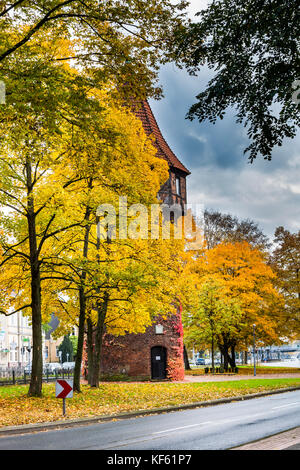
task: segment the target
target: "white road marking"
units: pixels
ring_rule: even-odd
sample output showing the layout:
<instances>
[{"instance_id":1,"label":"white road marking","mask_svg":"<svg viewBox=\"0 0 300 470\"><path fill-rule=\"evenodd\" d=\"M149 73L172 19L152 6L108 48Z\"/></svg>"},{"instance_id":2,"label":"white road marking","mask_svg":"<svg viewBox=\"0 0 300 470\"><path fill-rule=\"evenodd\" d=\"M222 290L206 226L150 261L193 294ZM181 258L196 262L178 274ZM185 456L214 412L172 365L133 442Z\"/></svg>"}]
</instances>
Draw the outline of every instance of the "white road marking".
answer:
<instances>
[{"instance_id":1,"label":"white road marking","mask_svg":"<svg viewBox=\"0 0 300 470\"><path fill-rule=\"evenodd\" d=\"M248 414L210 421L202 422L194 424L183 426L171 428L164 430L153 432L147 436L148 435L141 436L140 438L136 437L137 438L132 437L127 440L111 442L106 444L105 447L101 447L97 446L97 449L116 449L116 447L127 447L131 445L144 443L169 438L168 433L170 433L182 430L184 432L192 431L194 428L204 426L211 427L230 424L231 422L238 421L243 421L251 419L251 422L255 417L265 416L276 413L275 409L276 410L281 408L292 407L300 404L300 401L294 402L283 405L277 406L265 411L256 413Z\"/></svg>"},{"instance_id":2,"label":"white road marking","mask_svg":"<svg viewBox=\"0 0 300 470\"><path fill-rule=\"evenodd\" d=\"M271 408L274 409L278 409L287 407L291 406L295 406L299 404L300 402L293 402L295 403L291 403L275 407Z\"/></svg>"},{"instance_id":3,"label":"white road marking","mask_svg":"<svg viewBox=\"0 0 300 470\"><path fill-rule=\"evenodd\" d=\"M232 422L245 420L252 419L259 416L264 416L269 413L274 413L274 411L271 410L249 415L243 415L235 417L227 418L219 420L211 421L204 422L191 425L183 426L169 429L157 432L153 432L152 435L162 434L179 430L187 429L199 426L206 425L214 426L219 425L228 424Z\"/></svg>"},{"instance_id":4,"label":"white road marking","mask_svg":"<svg viewBox=\"0 0 300 470\"><path fill-rule=\"evenodd\" d=\"M206 424L210 424L212 423L211 421L207 421L207 422L198 423L196 424L190 425L174 428L169 429L157 432L152 433L152 435L160 434L164 433L171 432L183 429L192 428L192 427L201 426Z\"/></svg>"},{"instance_id":5,"label":"white road marking","mask_svg":"<svg viewBox=\"0 0 300 470\"><path fill-rule=\"evenodd\" d=\"M152 433L152 435L162 434L175 431L192 428L195 427L205 425L215 426L216 425L228 424L235 421L241 421L255 418L261 416L265 416L270 413L274 413L273 410L299 405L300 402L295 402L291 403L275 407L274 406L271 410L267 410L262 412L256 413L249 415L244 415L236 417L226 418L222 420L210 421L184 426L178 427Z\"/></svg>"},{"instance_id":6,"label":"white road marking","mask_svg":"<svg viewBox=\"0 0 300 470\"><path fill-rule=\"evenodd\" d=\"M245 420L252 419L255 417L262 416L264 416L269 413L273 413L273 411L269 410L271 411L266 411L249 415L243 415L236 417L228 418L214 422L213 424L226 424L237 421L241 421Z\"/></svg>"}]
</instances>

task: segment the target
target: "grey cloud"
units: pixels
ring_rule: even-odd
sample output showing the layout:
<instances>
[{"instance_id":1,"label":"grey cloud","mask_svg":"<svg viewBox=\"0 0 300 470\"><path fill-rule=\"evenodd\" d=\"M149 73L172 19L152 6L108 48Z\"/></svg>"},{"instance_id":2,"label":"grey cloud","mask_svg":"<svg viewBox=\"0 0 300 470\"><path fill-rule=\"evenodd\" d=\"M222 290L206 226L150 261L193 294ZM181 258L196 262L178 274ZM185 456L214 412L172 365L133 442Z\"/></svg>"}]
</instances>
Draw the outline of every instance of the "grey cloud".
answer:
<instances>
[{"instance_id":1,"label":"grey cloud","mask_svg":"<svg viewBox=\"0 0 300 470\"><path fill-rule=\"evenodd\" d=\"M247 157L242 154L248 142L245 129L236 123L234 111L230 110L222 121L218 121L215 125L186 120L185 117L190 105L195 101L195 96L205 87L211 72L205 69L196 77L191 77L184 71L180 71L174 66L163 67L160 78L164 88L165 98L158 102L151 101L150 103L162 132L172 149L192 173L188 180L188 198L190 203L203 203L205 207L231 213L241 218L249 218L258 222L267 235L272 236L276 227L280 224L293 231L299 230L300 226L300 134L294 140L286 140L282 147L274 150L273 160L269 162L259 158L252 164L248 163Z\"/></svg>"}]
</instances>

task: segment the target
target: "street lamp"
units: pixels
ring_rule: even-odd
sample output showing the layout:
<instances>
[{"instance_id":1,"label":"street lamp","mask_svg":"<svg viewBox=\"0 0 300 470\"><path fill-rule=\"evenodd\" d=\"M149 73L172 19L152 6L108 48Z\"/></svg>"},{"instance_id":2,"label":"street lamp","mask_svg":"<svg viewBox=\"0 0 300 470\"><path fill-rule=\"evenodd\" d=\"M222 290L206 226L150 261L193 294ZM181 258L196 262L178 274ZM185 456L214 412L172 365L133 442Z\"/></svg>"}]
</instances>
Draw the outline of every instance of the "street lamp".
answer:
<instances>
[{"instance_id":1,"label":"street lamp","mask_svg":"<svg viewBox=\"0 0 300 470\"><path fill-rule=\"evenodd\" d=\"M255 350L256 352L255 341L255 330L256 324L253 324L253 353L254 369L254 376L256 376L256 357Z\"/></svg>"}]
</instances>

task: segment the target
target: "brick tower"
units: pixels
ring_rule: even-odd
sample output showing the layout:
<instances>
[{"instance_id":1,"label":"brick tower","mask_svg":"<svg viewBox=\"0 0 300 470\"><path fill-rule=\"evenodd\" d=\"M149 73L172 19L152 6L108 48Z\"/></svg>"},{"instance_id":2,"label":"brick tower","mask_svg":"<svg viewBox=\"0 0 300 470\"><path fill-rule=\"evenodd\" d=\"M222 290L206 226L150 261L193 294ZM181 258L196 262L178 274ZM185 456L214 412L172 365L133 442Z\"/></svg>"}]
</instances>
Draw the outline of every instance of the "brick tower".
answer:
<instances>
[{"instance_id":1,"label":"brick tower","mask_svg":"<svg viewBox=\"0 0 300 470\"><path fill-rule=\"evenodd\" d=\"M133 377L141 377L156 380L170 379L175 380L182 380L184 376L183 351L183 333L180 307L177 314L164 319L156 317L152 325L148 327L144 334L129 334L118 337L106 334L104 338L102 348L101 374L126 374ZM181 163L164 139L148 102L144 100L134 111L141 121L147 135L154 135L158 156L166 160L169 165L169 178L159 191L158 197L167 205L179 204L183 207L187 200L186 187L186 178L191 172Z\"/></svg>"}]
</instances>

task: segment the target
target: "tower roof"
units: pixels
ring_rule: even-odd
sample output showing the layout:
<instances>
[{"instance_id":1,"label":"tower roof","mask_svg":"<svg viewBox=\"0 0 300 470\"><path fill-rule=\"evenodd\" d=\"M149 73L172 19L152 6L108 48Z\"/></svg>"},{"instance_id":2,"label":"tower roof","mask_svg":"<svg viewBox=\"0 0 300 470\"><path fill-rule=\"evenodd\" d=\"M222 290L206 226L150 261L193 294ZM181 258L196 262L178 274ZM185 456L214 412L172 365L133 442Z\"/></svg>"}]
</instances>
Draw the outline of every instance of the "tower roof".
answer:
<instances>
[{"instance_id":1,"label":"tower roof","mask_svg":"<svg viewBox=\"0 0 300 470\"><path fill-rule=\"evenodd\" d=\"M151 108L147 100L143 100L142 102L138 103L138 105L134 107L134 112L140 119L142 123L144 129L147 135L153 134L155 138L155 145L157 149L157 155L162 158L164 158L169 164L169 166L179 170L183 172L188 176L191 172L183 165L173 152L165 140L160 130Z\"/></svg>"}]
</instances>

